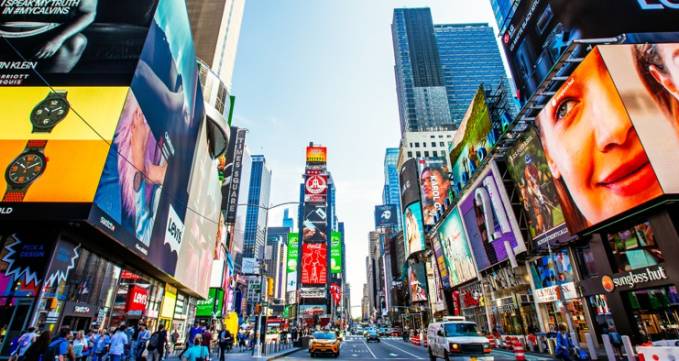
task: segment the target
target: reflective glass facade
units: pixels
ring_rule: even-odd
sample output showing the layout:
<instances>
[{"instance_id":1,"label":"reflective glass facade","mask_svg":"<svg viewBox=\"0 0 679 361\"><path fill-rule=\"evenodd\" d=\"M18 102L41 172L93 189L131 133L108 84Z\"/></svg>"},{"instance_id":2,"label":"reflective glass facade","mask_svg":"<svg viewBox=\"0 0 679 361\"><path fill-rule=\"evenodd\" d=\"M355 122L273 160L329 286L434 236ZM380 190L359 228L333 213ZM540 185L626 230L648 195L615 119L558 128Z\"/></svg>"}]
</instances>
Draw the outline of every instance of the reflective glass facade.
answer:
<instances>
[{"instance_id":1,"label":"reflective glass facade","mask_svg":"<svg viewBox=\"0 0 679 361\"><path fill-rule=\"evenodd\" d=\"M266 161L263 155L253 155L248 192L246 216L243 247L243 257L248 257L261 258L263 249L265 243L266 223L266 210L259 207L268 207L271 182L271 172L266 165Z\"/></svg>"},{"instance_id":2,"label":"reflective glass facade","mask_svg":"<svg viewBox=\"0 0 679 361\"><path fill-rule=\"evenodd\" d=\"M399 174L397 166L399 152L399 148L387 148L386 150L384 164L384 170L385 182L383 194L383 204L390 204L395 205L399 213L397 217L400 229L401 216L401 210L399 178Z\"/></svg>"}]
</instances>

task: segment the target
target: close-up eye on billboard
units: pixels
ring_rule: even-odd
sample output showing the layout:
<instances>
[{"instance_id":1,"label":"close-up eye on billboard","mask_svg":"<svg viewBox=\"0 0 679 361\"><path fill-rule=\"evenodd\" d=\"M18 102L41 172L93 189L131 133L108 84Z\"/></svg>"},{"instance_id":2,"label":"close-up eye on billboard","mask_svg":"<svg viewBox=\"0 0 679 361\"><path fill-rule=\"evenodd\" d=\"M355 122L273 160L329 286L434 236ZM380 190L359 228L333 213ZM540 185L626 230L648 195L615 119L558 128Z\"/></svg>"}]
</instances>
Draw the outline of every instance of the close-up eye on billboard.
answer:
<instances>
[{"instance_id":1,"label":"close-up eye on billboard","mask_svg":"<svg viewBox=\"0 0 679 361\"><path fill-rule=\"evenodd\" d=\"M301 273L301 285L323 285L327 283L327 243L302 243L302 250Z\"/></svg>"},{"instance_id":2,"label":"close-up eye on billboard","mask_svg":"<svg viewBox=\"0 0 679 361\"><path fill-rule=\"evenodd\" d=\"M679 160L676 150L679 144L675 96L661 84L670 85L673 63L659 67L664 60L660 52L653 54L642 46L622 45L595 48L574 71L536 118L540 138L569 229L574 234L648 202L663 194L663 185L668 193L676 193L679 176L675 169ZM654 60L655 65L645 63Z\"/></svg>"},{"instance_id":3,"label":"close-up eye on billboard","mask_svg":"<svg viewBox=\"0 0 679 361\"><path fill-rule=\"evenodd\" d=\"M453 287L475 278L477 275L476 269L462 221L457 208L454 208L448 215L438 228L437 233L443 257L448 270L451 287Z\"/></svg>"},{"instance_id":4,"label":"close-up eye on billboard","mask_svg":"<svg viewBox=\"0 0 679 361\"><path fill-rule=\"evenodd\" d=\"M452 167L453 191L457 196L479 170L486 158L497 141L493 129L492 122L484 93L483 87L480 87L468 109L462 122L453 139L453 146L450 153L450 160Z\"/></svg>"},{"instance_id":5,"label":"close-up eye on billboard","mask_svg":"<svg viewBox=\"0 0 679 361\"><path fill-rule=\"evenodd\" d=\"M419 167L419 181L421 190L421 194L423 217L424 225L435 225L435 217L439 211L443 212L451 190L451 182L449 178L448 169L445 161L441 159L422 159L418 161Z\"/></svg>"},{"instance_id":6,"label":"close-up eye on billboard","mask_svg":"<svg viewBox=\"0 0 679 361\"><path fill-rule=\"evenodd\" d=\"M414 253L419 252L425 249L425 237L422 213L420 202L414 202L405 209L403 217L404 220L403 224L404 228L404 242L406 254L406 257Z\"/></svg>"},{"instance_id":7,"label":"close-up eye on billboard","mask_svg":"<svg viewBox=\"0 0 679 361\"><path fill-rule=\"evenodd\" d=\"M534 129L530 128L507 155L507 162L508 170L519 192L525 213L528 218L530 236L537 247L546 247L548 242L554 245L568 241L570 237L565 221L561 204L552 180L552 175L549 169L538 135Z\"/></svg>"},{"instance_id":8,"label":"close-up eye on billboard","mask_svg":"<svg viewBox=\"0 0 679 361\"><path fill-rule=\"evenodd\" d=\"M3 110L3 119L0 123L0 168L3 172L0 182L1 202L8 203L87 203L92 202L115 128L129 88L125 87L60 87L52 89L48 87L0 87L0 106ZM30 204L17 204L13 207L13 216L31 216ZM39 217L46 214L34 214Z\"/></svg>"},{"instance_id":9,"label":"close-up eye on billboard","mask_svg":"<svg viewBox=\"0 0 679 361\"><path fill-rule=\"evenodd\" d=\"M477 269L481 271L510 258L507 248L511 248L515 256L526 250L516 219L503 184L501 174L493 160L486 168L459 203L459 209L471 246L472 253L476 260Z\"/></svg>"},{"instance_id":10,"label":"close-up eye on billboard","mask_svg":"<svg viewBox=\"0 0 679 361\"><path fill-rule=\"evenodd\" d=\"M14 86L31 85L45 85L45 81L51 85L127 85L130 81L143 47L158 0L80 0L76 1L0 1L0 67L0 85Z\"/></svg>"},{"instance_id":11,"label":"close-up eye on billboard","mask_svg":"<svg viewBox=\"0 0 679 361\"><path fill-rule=\"evenodd\" d=\"M672 32L677 31L676 23L679 10L676 3L668 1L629 0L605 1L581 0L520 0L503 36L502 41L517 89L519 98L522 103L529 99L573 40L610 37L628 33L659 32Z\"/></svg>"}]
</instances>

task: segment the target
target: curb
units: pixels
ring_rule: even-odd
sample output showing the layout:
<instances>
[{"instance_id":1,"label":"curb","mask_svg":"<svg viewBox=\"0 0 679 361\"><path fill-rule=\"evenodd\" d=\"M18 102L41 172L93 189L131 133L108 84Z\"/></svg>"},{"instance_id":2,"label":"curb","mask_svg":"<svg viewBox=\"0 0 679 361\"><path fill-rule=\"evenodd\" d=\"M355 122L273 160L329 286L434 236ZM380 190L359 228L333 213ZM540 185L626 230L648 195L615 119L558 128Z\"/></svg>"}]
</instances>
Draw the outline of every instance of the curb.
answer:
<instances>
[{"instance_id":1,"label":"curb","mask_svg":"<svg viewBox=\"0 0 679 361\"><path fill-rule=\"evenodd\" d=\"M298 347L294 348L292 348L279 354L269 357L265 358L265 360L270 361L268 360L273 360L284 357L300 350L302 349Z\"/></svg>"}]
</instances>

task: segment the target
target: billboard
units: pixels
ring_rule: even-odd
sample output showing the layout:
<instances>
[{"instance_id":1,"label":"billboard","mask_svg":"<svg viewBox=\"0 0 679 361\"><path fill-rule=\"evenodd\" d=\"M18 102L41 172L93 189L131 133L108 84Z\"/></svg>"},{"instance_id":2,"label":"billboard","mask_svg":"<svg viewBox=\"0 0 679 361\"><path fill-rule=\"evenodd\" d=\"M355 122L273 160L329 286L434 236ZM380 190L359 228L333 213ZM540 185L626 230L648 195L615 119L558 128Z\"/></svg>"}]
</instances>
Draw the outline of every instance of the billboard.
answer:
<instances>
[{"instance_id":1,"label":"billboard","mask_svg":"<svg viewBox=\"0 0 679 361\"><path fill-rule=\"evenodd\" d=\"M408 280L410 299L411 303L422 302L427 302L427 297L426 272L424 263L411 263L408 268Z\"/></svg>"},{"instance_id":2,"label":"billboard","mask_svg":"<svg viewBox=\"0 0 679 361\"><path fill-rule=\"evenodd\" d=\"M440 242L441 252L448 270L448 275L450 282L450 287L454 287L460 284L473 279L477 277L476 269L460 214L457 208L453 208L437 230L437 235Z\"/></svg>"},{"instance_id":3,"label":"billboard","mask_svg":"<svg viewBox=\"0 0 679 361\"><path fill-rule=\"evenodd\" d=\"M328 186L328 176L323 174L319 174L317 175L307 175L305 182L305 203L325 203L326 201Z\"/></svg>"},{"instance_id":4,"label":"billboard","mask_svg":"<svg viewBox=\"0 0 679 361\"><path fill-rule=\"evenodd\" d=\"M412 203L420 199L418 178L417 163L415 159L407 159L400 170L399 180L401 188L400 191L402 210L405 211L406 207Z\"/></svg>"},{"instance_id":5,"label":"billboard","mask_svg":"<svg viewBox=\"0 0 679 361\"><path fill-rule=\"evenodd\" d=\"M383 205L375 206L375 214L374 212L375 220L375 228L394 228L398 227L398 211L395 205L387 204L389 205Z\"/></svg>"},{"instance_id":6,"label":"billboard","mask_svg":"<svg viewBox=\"0 0 679 361\"><path fill-rule=\"evenodd\" d=\"M419 179L422 203L423 221L425 225L434 225L437 213L443 211L449 201L451 189L451 183L448 168L445 160L439 159L418 159Z\"/></svg>"},{"instance_id":7,"label":"billboard","mask_svg":"<svg viewBox=\"0 0 679 361\"><path fill-rule=\"evenodd\" d=\"M478 90L467 111L453 139L450 155L450 160L452 167L453 191L457 196L480 169L480 168L497 141L489 111L486 101L482 85Z\"/></svg>"},{"instance_id":8,"label":"billboard","mask_svg":"<svg viewBox=\"0 0 679 361\"><path fill-rule=\"evenodd\" d=\"M307 316L321 315L326 314L327 308L328 307L324 304L320 305L310 305L305 304L297 306L299 307L299 314L302 316Z\"/></svg>"},{"instance_id":9,"label":"billboard","mask_svg":"<svg viewBox=\"0 0 679 361\"><path fill-rule=\"evenodd\" d=\"M314 165L319 166L326 165L327 161L327 148L323 146L307 146L306 149L306 165Z\"/></svg>"},{"instance_id":10,"label":"billboard","mask_svg":"<svg viewBox=\"0 0 679 361\"><path fill-rule=\"evenodd\" d=\"M297 271L298 264L299 250L299 233L295 232L290 232L292 233L288 233L287 250L287 271L288 273Z\"/></svg>"},{"instance_id":11,"label":"billboard","mask_svg":"<svg viewBox=\"0 0 679 361\"><path fill-rule=\"evenodd\" d=\"M518 3L514 16L510 19L506 30L502 37L502 42L517 88L518 96L522 103L529 99L567 47L576 39L586 39L616 36L625 33L660 32L670 32L677 31L676 20L679 15L679 7L672 1L626 0L613 1L573 0L523 0Z\"/></svg>"},{"instance_id":12,"label":"billboard","mask_svg":"<svg viewBox=\"0 0 679 361\"><path fill-rule=\"evenodd\" d=\"M66 85L129 85L142 50L157 1L153 0L82 0L78 1L0 1L0 39L0 84L8 86L43 85L61 86Z\"/></svg>"},{"instance_id":13,"label":"billboard","mask_svg":"<svg viewBox=\"0 0 679 361\"><path fill-rule=\"evenodd\" d=\"M177 269L183 272L202 268L204 261L201 253L210 250L216 231L217 216L202 211L211 212L213 198L220 196L212 181L217 179L216 163L209 168L203 158L198 166L194 166L195 157L204 158L205 139L196 146L204 116L203 99L198 83L195 55L186 7L182 0L161 0L147 34L146 44L141 54L121 116L115 131L112 143L95 196L90 222L169 275L174 275ZM191 257L182 264L189 267L176 267L180 255L198 253L199 258ZM201 278L189 284L202 283L199 288L191 288L207 296L207 286ZM207 185L209 189L193 192L200 185ZM193 221L203 219L198 225ZM202 153L196 153L198 147Z\"/></svg>"},{"instance_id":14,"label":"billboard","mask_svg":"<svg viewBox=\"0 0 679 361\"><path fill-rule=\"evenodd\" d=\"M436 265L438 269L438 273L441 279L442 284L443 288L450 288L451 286L447 263L442 249L441 240L436 236L432 241L432 243Z\"/></svg>"},{"instance_id":15,"label":"billboard","mask_svg":"<svg viewBox=\"0 0 679 361\"><path fill-rule=\"evenodd\" d=\"M509 259L508 248L505 243L513 250L514 254L518 254L526 250L516 219L507 195L498 169L495 162L490 162L459 203L459 209L467 235L469 239L472 253L475 258L478 271L482 271L500 262Z\"/></svg>"},{"instance_id":16,"label":"billboard","mask_svg":"<svg viewBox=\"0 0 679 361\"><path fill-rule=\"evenodd\" d=\"M551 174L538 136L534 128L529 128L517 144L507 155L507 167L516 187L519 191L523 207L528 220L529 232L531 237L538 248L546 247L548 242L554 246L568 241L571 237L566 226L562 208L553 183Z\"/></svg>"},{"instance_id":17,"label":"billboard","mask_svg":"<svg viewBox=\"0 0 679 361\"><path fill-rule=\"evenodd\" d=\"M675 169L679 161L679 129L677 121L677 102L671 75L677 69L671 59L672 50L677 48L677 44L649 44L645 45L625 45L597 47L584 59L535 119L540 138L569 230L574 234L648 202L665 193L677 193L679 189L679 174Z\"/></svg>"},{"instance_id":18,"label":"billboard","mask_svg":"<svg viewBox=\"0 0 679 361\"><path fill-rule=\"evenodd\" d=\"M331 232L330 253L330 272L333 274L338 274L342 272L343 263L342 256L342 250L341 233L339 232L333 231Z\"/></svg>"},{"instance_id":19,"label":"billboard","mask_svg":"<svg viewBox=\"0 0 679 361\"><path fill-rule=\"evenodd\" d=\"M327 213L325 204L318 204L304 203L304 213L302 235L303 242L327 242L327 223L328 225Z\"/></svg>"},{"instance_id":20,"label":"billboard","mask_svg":"<svg viewBox=\"0 0 679 361\"><path fill-rule=\"evenodd\" d=\"M404 212L404 239L405 253L407 257L414 253L422 251L425 249L425 238L424 227L422 217L422 211L420 206L420 202L416 202L409 205Z\"/></svg>"},{"instance_id":21,"label":"billboard","mask_svg":"<svg viewBox=\"0 0 679 361\"><path fill-rule=\"evenodd\" d=\"M226 211L225 221L229 223L234 223L236 218L236 211L238 206L238 202L242 177L243 165L243 158L247 129L232 127L230 141L227 151L227 164L224 170L224 185L222 189L223 196L225 197L222 206Z\"/></svg>"},{"instance_id":22,"label":"billboard","mask_svg":"<svg viewBox=\"0 0 679 361\"><path fill-rule=\"evenodd\" d=\"M129 87L60 87L37 87L0 87L0 106L3 110L3 120L0 124L0 168L4 174L0 179L1 203L13 203L11 216L45 217L48 212L36 212L35 205L39 203L92 203L111 142Z\"/></svg>"},{"instance_id":23,"label":"billboard","mask_svg":"<svg viewBox=\"0 0 679 361\"><path fill-rule=\"evenodd\" d=\"M324 285L327 281L327 243L303 243L302 246L301 282L303 286L308 285Z\"/></svg>"}]
</instances>

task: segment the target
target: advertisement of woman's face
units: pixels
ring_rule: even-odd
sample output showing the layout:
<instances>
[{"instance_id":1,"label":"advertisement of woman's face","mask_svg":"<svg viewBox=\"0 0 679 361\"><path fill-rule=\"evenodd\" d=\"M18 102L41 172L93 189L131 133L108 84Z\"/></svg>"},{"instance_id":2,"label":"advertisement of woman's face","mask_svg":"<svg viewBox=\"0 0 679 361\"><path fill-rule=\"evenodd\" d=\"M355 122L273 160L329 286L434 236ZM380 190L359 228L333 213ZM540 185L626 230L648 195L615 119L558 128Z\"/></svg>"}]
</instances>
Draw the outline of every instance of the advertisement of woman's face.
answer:
<instances>
[{"instance_id":1,"label":"advertisement of woman's face","mask_svg":"<svg viewBox=\"0 0 679 361\"><path fill-rule=\"evenodd\" d=\"M536 121L549 166L560 194L562 204L567 204L566 218L571 232L577 232L615 216L662 194L662 190L653 168L598 49L594 49L585 59L556 93L537 117Z\"/></svg>"}]
</instances>

